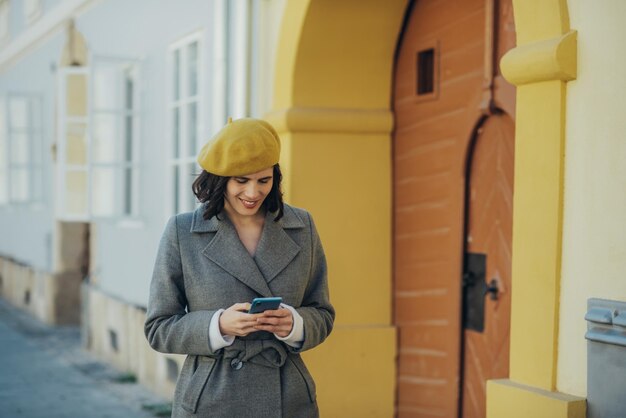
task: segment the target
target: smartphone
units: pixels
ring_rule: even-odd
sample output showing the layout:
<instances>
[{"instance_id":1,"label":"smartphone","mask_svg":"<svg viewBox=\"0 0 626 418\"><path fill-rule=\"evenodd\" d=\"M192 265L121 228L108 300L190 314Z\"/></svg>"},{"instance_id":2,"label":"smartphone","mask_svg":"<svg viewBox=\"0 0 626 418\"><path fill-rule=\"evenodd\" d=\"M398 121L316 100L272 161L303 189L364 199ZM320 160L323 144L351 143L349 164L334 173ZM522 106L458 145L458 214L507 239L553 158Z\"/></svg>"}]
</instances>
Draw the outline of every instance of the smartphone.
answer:
<instances>
[{"instance_id":1,"label":"smartphone","mask_svg":"<svg viewBox=\"0 0 626 418\"><path fill-rule=\"evenodd\" d=\"M270 297L268 298L256 298L252 300L250 311L249 309L248 313L253 314L260 313L266 310L274 310L279 308L282 301L282 297Z\"/></svg>"}]
</instances>

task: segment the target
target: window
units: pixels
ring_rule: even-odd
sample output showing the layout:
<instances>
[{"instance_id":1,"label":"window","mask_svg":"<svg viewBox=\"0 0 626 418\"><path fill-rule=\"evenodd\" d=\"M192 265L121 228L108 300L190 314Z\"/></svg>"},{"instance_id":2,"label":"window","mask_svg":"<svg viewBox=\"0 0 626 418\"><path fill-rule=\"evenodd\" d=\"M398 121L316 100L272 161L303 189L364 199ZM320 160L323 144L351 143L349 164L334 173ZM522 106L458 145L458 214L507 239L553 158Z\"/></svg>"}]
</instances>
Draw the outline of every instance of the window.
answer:
<instances>
[{"instance_id":1,"label":"window","mask_svg":"<svg viewBox=\"0 0 626 418\"><path fill-rule=\"evenodd\" d=\"M228 116L235 118L250 116L251 112L250 90L251 72L251 30L252 0L247 0L233 2L228 1L226 5L227 23L227 70L228 77L227 86L227 102Z\"/></svg>"},{"instance_id":2,"label":"window","mask_svg":"<svg viewBox=\"0 0 626 418\"><path fill-rule=\"evenodd\" d=\"M418 52L417 57L417 94L422 95L432 93L434 92L434 48L430 48L423 51Z\"/></svg>"},{"instance_id":3,"label":"window","mask_svg":"<svg viewBox=\"0 0 626 418\"><path fill-rule=\"evenodd\" d=\"M265 113L271 109L271 101L273 89L274 65L283 5L279 1L257 0L214 0L213 5L213 50L211 66L213 72L212 105L212 132L221 128L229 116L234 118L249 117L263 117Z\"/></svg>"},{"instance_id":4,"label":"window","mask_svg":"<svg viewBox=\"0 0 626 418\"><path fill-rule=\"evenodd\" d=\"M415 77L414 92L416 101L425 101L438 99L439 95L439 40L431 40L426 42L422 42L416 50L415 59Z\"/></svg>"},{"instance_id":5,"label":"window","mask_svg":"<svg viewBox=\"0 0 626 418\"><path fill-rule=\"evenodd\" d=\"M191 190L192 181L202 169L196 164L196 157L199 150L203 115L201 95L203 82L202 57L202 36L200 32L187 37L172 45L169 54L171 81L169 107L171 134L171 157L169 167L171 174L173 213L193 210L196 205L196 199Z\"/></svg>"},{"instance_id":6,"label":"window","mask_svg":"<svg viewBox=\"0 0 626 418\"><path fill-rule=\"evenodd\" d=\"M7 95L2 117L5 126L4 136L0 142L0 187L0 203L7 204L21 204L38 202L42 201L43 160L43 151L41 119L41 98L35 94L17 93L13 92Z\"/></svg>"},{"instance_id":7,"label":"window","mask_svg":"<svg viewBox=\"0 0 626 418\"><path fill-rule=\"evenodd\" d=\"M213 91L214 116L213 125L215 131L221 128L229 117L235 119L252 115L251 87L252 43L254 39L252 35L253 0L243 0L234 2L225 0L216 0L214 4L214 13L215 17L214 28L213 68L215 73Z\"/></svg>"},{"instance_id":8,"label":"window","mask_svg":"<svg viewBox=\"0 0 626 418\"><path fill-rule=\"evenodd\" d=\"M92 107L90 112L91 130L91 214L96 217L132 217L138 215L139 137L138 78L138 67L134 62L122 59L104 58L97 58L93 59L92 84Z\"/></svg>"},{"instance_id":9,"label":"window","mask_svg":"<svg viewBox=\"0 0 626 418\"><path fill-rule=\"evenodd\" d=\"M138 216L139 148L139 66L137 61L122 58L92 57L92 67L65 67L60 69L58 117L59 141L57 187L59 192L57 213L60 218L67 220L89 220L93 218L125 218Z\"/></svg>"}]
</instances>

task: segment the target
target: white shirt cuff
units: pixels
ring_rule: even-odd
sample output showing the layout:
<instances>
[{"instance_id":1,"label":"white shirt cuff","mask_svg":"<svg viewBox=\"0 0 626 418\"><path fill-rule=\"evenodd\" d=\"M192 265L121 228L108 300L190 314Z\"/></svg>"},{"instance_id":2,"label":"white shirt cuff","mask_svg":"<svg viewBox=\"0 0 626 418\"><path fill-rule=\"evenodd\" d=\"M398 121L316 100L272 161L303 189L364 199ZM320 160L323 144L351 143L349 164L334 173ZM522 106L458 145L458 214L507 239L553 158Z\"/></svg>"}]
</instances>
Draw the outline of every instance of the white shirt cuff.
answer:
<instances>
[{"instance_id":1,"label":"white shirt cuff","mask_svg":"<svg viewBox=\"0 0 626 418\"><path fill-rule=\"evenodd\" d=\"M219 324L219 319L221 315L224 311L224 309L219 309L221 310L216 311L212 317L209 328L209 341L210 347L212 351L216 351L227 346L232 345L235 339L235 336L223 335L221 334Z\"/></svg>"},{"instance_id":2,"label":"white shirt cuff","mask_svg":"<svg viewBox=\"0 0 626 418\"><path fill-rule=\"evenodd\" d=\"M290 346L296 348L300 348L304 339L304 328L303 319L296 309L290 306L285 304L281 304L281 308L282 307L291 311L293 318L293 325L292 330L289 335L285 337L281 337L275 334L277 339L284 342Z\"/></svg>"}]
</instances>

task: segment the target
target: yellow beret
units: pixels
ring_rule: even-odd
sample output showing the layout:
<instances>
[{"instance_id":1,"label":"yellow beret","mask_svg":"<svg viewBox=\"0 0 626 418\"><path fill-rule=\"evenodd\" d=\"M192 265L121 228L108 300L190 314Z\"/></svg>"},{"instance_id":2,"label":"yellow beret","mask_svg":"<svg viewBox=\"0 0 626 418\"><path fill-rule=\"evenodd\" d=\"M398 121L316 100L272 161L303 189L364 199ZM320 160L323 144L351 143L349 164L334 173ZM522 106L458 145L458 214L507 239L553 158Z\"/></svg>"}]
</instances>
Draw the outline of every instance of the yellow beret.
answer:
<instances>
[{"instance_id":1,"label":"yellow beret","mask_svg":"<svg viewBox=\"0 0 626 418\"><path fill-rule=\"evenodd\" d=\"M224 177L240 176L257 172L273 166L278 163L280 154L280 140L274 128L267 121L251 118L244 118L233 121L229 118L228 123L203 146L199 153L197 160L200 166L208 172Z\"/></svg>"}]
</instances>

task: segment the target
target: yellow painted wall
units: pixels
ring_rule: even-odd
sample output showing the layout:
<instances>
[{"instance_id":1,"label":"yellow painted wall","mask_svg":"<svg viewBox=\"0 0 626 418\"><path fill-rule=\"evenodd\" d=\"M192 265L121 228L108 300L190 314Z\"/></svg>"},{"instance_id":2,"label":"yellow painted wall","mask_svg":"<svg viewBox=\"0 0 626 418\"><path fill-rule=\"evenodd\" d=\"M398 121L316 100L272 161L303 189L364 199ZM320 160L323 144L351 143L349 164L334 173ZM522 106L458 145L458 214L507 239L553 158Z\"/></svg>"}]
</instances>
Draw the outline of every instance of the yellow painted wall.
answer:
<instances>
[{"instance_id":1,"label":"yellow painted wall","mask_svg":"<svg viewBox=\"0 0 626 418\"><path fill-rule=\"evenodd\" d=\"M336 325L389 325L391 321L391 242L390 189L391 175L390 142L386 135L338 134L300 133L295 141L291 135L283 136L283 143L287 143L288 155L297 158L298 163L290 166L285 174L292 186L287 189L288 200L312 212L325 248L331 276L330 287L333 303L338 307Z\"/></svg>"},{"instance_id":2,"label":"yellow painted wall","mask_svg":"<svg viewBox=\"0 0 626 418\"><path fill-rule=\"evenodd\" d=\"M563 81L556 80L517 87L517 118L516 133L512 276L511 346L510 353L510 378L516 381L548 390L553 389L557 354L556 341L558 305L558 281L560 273L561 231L562 144L560 111L565 89Z\"/></svg>"},{"instance_id":3,"label":"yellow painted wall","mask_svg":"<svg viewBox=\"0 0 626 418\"><path fill-rule=\"evenodd\" d=\"M266 118L277 128L282 140L281 164L285 175L284 190L287 201L312 211L328 257L331 299L337 310L335 329L325 344L303 355L317 383L321 417L390 417L394 415L396 334L392 324L391 217L391 144L393 119L390 107L394 52L407 0L380 1L376 0L303 0L286 2L277 52L273 108Z\"/></svg>"},{"instance_id":4,"label":"yellow painted wall","mask_svg":"<svg viewBox=\"0 0 626 418\"><path fill-rule=\"evenodd\" d=\"M407 0L390 0L383 2L379 0L302 0L288 3L279 42L279 55L276 68L274 109L283 109L288 106L303 106L315 108L331 107L341 109L389 109L392 83L393 54ZM297 47L297 53L289 56L280 53Z\"/></svg>"},{"instance_id":5,"label":"yellow painted wall","mask_svg":"<svg viewBox=\"0 0 626 418\"><path fill-rule=\"evenodd\" d=\"M558 391L559 351L568 341L559 339L561 319L561 288L567 280L562 273L564 200L566 147L567 96L570 83L577 78L577 27L570 28L569 15L566 0L513 0L518 46L506 54L501 61L501 68L505 77L517 86L517 100L513 244L510 379L490 380L487 386L487 414L489 418L512 417L581 418L585 416L586 403L584 398ZM586 359L581 358L576 367Z\"/></svg>"},{"instance_id":6,"label":"yellow painted wall","mask_svg":"<svg viewBox=\"0 0 626 418\"><path fill-rule=\"evenodd\" d=\"M521 384L549 391L555 390L557 373L559 296L561 273L562 223L562 205L564 154L566 81L576 78L576 33L570 31L566 5L560 0L513 1L518 45L504 56L500 64L505 77L517 86L516 119L515 181L513 231L510 379ZM536 18L538 11L543 17Z\"/></svg>"},{"instance_id":7,"label":"yellow painted wall","mask_svg":"<svg viewBox=\"0 0 626 418\"><path fill-rule=\"evenodd\" d=\"M586 324L584 317L588 298L595 297L626 301L626 118L623 113L626 108L626 56L624 52L626 36L626 2L622 0L605 0L598 2L583 0L568 0L571 25L578 30L578 78L568 83L567 97L565 179L562 266L557 388L561 391L582 396L586 395Z\"/></svg>"}]
</instances>

